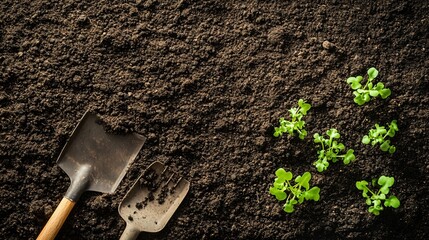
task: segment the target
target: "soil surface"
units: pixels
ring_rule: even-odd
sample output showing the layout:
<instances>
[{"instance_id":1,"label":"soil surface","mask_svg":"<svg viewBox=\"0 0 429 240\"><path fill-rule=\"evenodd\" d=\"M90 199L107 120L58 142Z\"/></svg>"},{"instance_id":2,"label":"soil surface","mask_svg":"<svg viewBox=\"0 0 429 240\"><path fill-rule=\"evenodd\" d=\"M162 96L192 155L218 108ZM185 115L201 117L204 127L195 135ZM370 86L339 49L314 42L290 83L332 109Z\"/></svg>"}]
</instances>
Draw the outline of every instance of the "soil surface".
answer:
<instances>
[{"instance_id":1,"label":"soil surface","mask_svg":"<svg viewBox=\"0 0 429 240\"><path fill-rule=\"evenodd\" d=\"M118 239L125 226L117 211L121 199L147 166L157 159L192 182L187 197L164 230L156 234L140 234L142 239L429 239L429 156L428 152L429 90L429 22L427 1L357 1L353 5L339 1L215 1L179 0L93 1L20 1L2 0L0 6L0 234L6 239L35 239L70 185L68 177L56 164L57 157L84 112L89 109L99 115L108 131L118 133L137 132L147 137L146 143L115 193L111 195L89 192L83 195L58 235L58 239ZM313 176L311 184L321 187L320 201L302 203L292 215L283 212L281 203L268 193L275 171L280 166L297 175L309 170ZM312 134L324 132L330 128L339 129L342 143L355 150L357 161L347 166L333 163L325 173L318 173L312 164L317 156ZM374 178L382 175L394 176L396 181L391 190L402 202L398 209L386 209L377 217L369 213L360 192L355 187L355 181ZM363 75L370 66L380 70L378 79L393 91L387 100L376 99L359 108L353 101L352 90L345 81L349 76ZM289 137L273 138L273 131L280 117L288 117L288 109L295 106L300 97L313 105L306 118L308 135L304 140ZM392 140L398 151L392 155L359 142L375 123L385 124L397 118L400 131Z\"/></svg>"}]
</instances>

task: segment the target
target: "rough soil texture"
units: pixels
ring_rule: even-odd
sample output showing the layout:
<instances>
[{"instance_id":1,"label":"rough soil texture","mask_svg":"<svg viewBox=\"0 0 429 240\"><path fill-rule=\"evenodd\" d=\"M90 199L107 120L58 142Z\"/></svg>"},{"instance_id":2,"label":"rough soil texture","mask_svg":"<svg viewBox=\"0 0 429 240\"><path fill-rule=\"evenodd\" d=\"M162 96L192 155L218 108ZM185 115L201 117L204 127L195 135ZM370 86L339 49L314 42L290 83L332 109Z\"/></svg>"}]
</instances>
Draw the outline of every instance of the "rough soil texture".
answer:
<instances>
[{"instance_id":1,"label":"rough soil texture","mask_svg":"<svg viewBox=\"0 0 429 240\"><path fill-rule=\"evenodd\" d=\"M58 239L117 239L126 226L117 211L118 204L132 184L150 163L158 159L191 181L191 189L181 207L163 231L157 234L141 234L143 239L429 239L429 162L428 145L429 97L428 93L429 43L428 1L357 1L353 5L339 1L215 1L177 0L95 1L91 3L76 1L20 1L2 0L0 6L0 235L7 239L35 239L69 186L69 178L56 164L56 159L74 127L87 109L100 115L108 131L119 133L135 131L147 137L146 143L115 194L85 193L59 233ZM321 201L304 203L292 214L283 213L282 206L267 191L279 166L299 174L309 170L313 175L312 184L321 187ZM316 159L316 147L312 140L312 134L324 132L330 128L339 129L345 146L355 148L357 161L350 165L334 164L322 175L311 165ZM396 177L392 191L403 203L399 209L387 209L378 217L371 215L354 183L359 180L375 178L383 174ZM372 65L380 70L378 79L393 91L387 100L374 100L360 108L354 103L352 91L345 81L347 77L364 74ZM306 118L309 136L303 141L285 136L277 140L271 135L279 117L287 117L287 110L295 105L300 97L314 105ZM398 151L391 155L360 143L360 139L376 123L384 124L397 118L400 131L392 141Z\"/></svg>"}]
</instances>

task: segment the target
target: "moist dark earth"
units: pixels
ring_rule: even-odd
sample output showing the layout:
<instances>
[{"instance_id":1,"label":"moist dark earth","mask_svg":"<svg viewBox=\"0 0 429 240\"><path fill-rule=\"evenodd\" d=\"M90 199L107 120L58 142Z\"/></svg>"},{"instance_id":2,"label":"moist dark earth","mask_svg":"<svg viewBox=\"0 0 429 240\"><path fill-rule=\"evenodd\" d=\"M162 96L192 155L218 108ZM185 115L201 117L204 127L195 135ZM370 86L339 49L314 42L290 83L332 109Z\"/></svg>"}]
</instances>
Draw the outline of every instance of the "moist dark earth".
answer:
<instances>
[{"instance_id":1,"label":"moist dark earth","mask_svg":"<svg viewBox=\"0 0 429 240\"><path fill-rule=\"evenodd\" d=\"M140 133L148 139L114 195L85 192L59 233L57 239L118 239L126 225L117 212L120 201L141 173L154 161L160 161L191 182L190 191L181 206L162 232L154 234L140 234L139 239L429 239L429 182L428 125L429 9L427 1L327 1L164 1L160 0L112 1L20 1L2 0L0 6L0 233L3 239L35 239L70 185L68 177L56 164L59 153L86 110L99 114L107 131L115 134ZM292 171L296 176L308 171L314 175L311 184L321 187L320 200L304 202L290 215L282 211L282 204L267 192L279 167ZM346 167L341 162L331 165L325 173L318 173L312 164L317 158L313 134L326 132L330 128L338 129L345 147L354 149L357 160ZM393 176L396 182L390 191L402 201L398 209L387 208L377 217L369 213L364 199L354 185L356 181L376 178L382 175ZM380 73L376 80L384 83L393 93L386 100L376 99L360 107L354 103L352 90L345 80L351 76L364 75L369 67L376 67ZM272 135L280 117L288 117L288 111L301 97L313 106L305 118L308 135L304 140L286 136L275 139ZM394 119L398 121L399 131L392 141L398 150L392 155L361 143L361 138L377 123L384 125Z\"/></svg>"}]
</instances>

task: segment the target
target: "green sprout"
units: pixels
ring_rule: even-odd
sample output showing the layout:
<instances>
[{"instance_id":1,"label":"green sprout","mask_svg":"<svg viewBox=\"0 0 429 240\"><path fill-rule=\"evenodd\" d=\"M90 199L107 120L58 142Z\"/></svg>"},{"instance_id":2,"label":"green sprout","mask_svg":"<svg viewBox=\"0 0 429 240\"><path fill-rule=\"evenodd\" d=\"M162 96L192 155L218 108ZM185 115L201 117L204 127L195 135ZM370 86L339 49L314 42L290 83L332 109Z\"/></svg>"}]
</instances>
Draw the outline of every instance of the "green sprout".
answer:
<instances>
[{"instance_id":1,"label":"green sprout","mask_svg":"<svg viewBox=\"0 0 429 240\"><path fill-rule=\"evenodd\" d=\"M297 176L295 179L295 184L291 183L293 176L291 172L286 172L283 168L279 168L275 173L277 177L274 181L273 186L269 190L270 194L275 196L278 201L287 200L283 207L283 209L286 213L290 213L294 212L294 205L302 203L305 200L311 200L318 201L320 197L319 194L320 190L317 186L310 188L309 182L311 179L311 175L309 172L305 172L302 176Z\"/></svg>"},{"instance_id":2,"label":"green sprout","mask_svg":"<svg viewBox=\"0 0 429 240\"><path fill-rule=\"evenodd\" d=\"M335 129L331 129L326 132L329 137L330 138L326 139L322 136L318 134L319 133L314 134L314 142L321 144L321 149L317 151L318 155L318 160L312 164L317 168L318 172L322 172L326 170L329 165L329 161L335 163L341 158L346 165L355 160L354 150L350 149L344 154L340 155L340 153L345 151L345 147L343 143L339 143L334 139L339 139L341 134Z\"/></svg>"},{"instance_id":3,"label":"green sprout","mask_svg":"<svg viewBox=\"0 0 429 240\"><path fill-rule=\"evenodd\" d=\"M396 147L390 144L390 140L386 139L386 137L394 137L396 132L399 130L397 125L397 121L393 120L388 126L388 131L385 126L380 126L377 124L375 124L375 128L370 130L368 135L365 135L362 140L362 143L367 144L371 144L373 146L377 144L380 144L380 149L385 152L387 151L392 154L396 151Z\"/></svg>"},{"instance_id":4,"label":"green sprout","mask_svg":"<svg viewBox=\"0 0 429 240\"><path fill-rule=\"evenodd\" d=\"M375 98L379 95L382 99L386 99L391 94L391 90L389 88L385 88L383 83L379 82L375 85L372 81L376 78L378 74L378 70L373 67L367 71L368 76L366 84L362 85L361 81L364 80L362 76L353 77L349 77L346 81L351 86L354 91L353 94L355 95L354 102L358 104L358 105L362 105L371 100L371 97Z\"/></svg>"},{"instance_id":5,"label":"green sprout","mask_svg":"<svg viewBox=\"0 0 429 240\"><path fill-rule=\"evenodd\" d=\"M378 184L380 188L375 194L372 190L368 188L368 182L364 180L356 182L356 188L363 191L362 196L366 199L366 203L369 207L368 211L375 215L379 215L382 210L384 209L383 206L388 207L398 208L400 206L400 202L397 197L392 195L389 197L386 196L390 190L389 188L394 184L394 177L381 176L377 181L373 179L371 184L374 188ZM370 192L371 196L368 195ZM381 203L384 201L384 204Z\"/></svg>"},{"instance_id":6,"label":"green sprout","mask_svg":"<svg viewBox=\"0 0 429 240\"><path fill-rule=\"evenodd\" d=\"M307 103L302 99L299 99L298 104L299 108L291 108L289 111L291 119L291 121L288 121L283 118L279 119L280 126L279 127L275 127L274 137L278 137L283 135L282 134L287 132L288 133L292 136L294 136L294 131L298 132L299 136L300 139L304 139L307 134L307 132L304 128L305 123L306 122L301 119L307 114L307 112L311 107L311 105Z\"/></svg>"}]
</instances>

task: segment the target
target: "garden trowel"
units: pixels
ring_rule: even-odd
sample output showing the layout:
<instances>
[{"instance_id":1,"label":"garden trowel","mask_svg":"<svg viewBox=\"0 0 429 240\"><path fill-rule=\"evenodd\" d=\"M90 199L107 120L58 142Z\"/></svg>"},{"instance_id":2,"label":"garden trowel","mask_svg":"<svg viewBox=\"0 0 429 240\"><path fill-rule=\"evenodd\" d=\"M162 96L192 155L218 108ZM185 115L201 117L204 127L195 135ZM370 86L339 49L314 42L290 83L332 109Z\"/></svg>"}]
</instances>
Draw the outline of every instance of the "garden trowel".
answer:
<instances>
[{"instance_id":1,"label":"garden trowel","mask_svg":"<svg viewBox=\"0 0 429 240\"><path fill-rule=\"evenodd\" d=\"M71 184L58 206L37 238L39 240L49 240L54 239L76 202L84 191L95 191L105 193L113 193L123 178L129 166L134 160L141 148L144 142L144 137L135 133L124 135L107 134L104 130L102 126L98 124L99 120L96 115L87 112L82 118L64 147L57 161L57 163L67 174L71 180Z\"/></svg>"}]
</instances>

